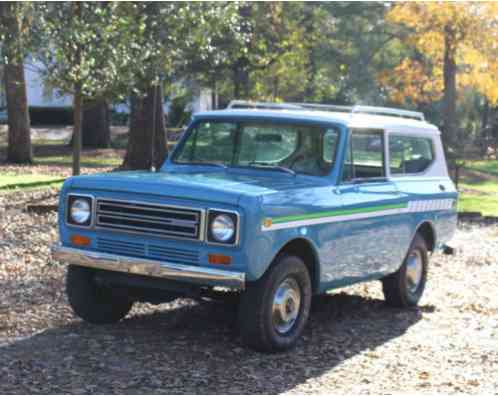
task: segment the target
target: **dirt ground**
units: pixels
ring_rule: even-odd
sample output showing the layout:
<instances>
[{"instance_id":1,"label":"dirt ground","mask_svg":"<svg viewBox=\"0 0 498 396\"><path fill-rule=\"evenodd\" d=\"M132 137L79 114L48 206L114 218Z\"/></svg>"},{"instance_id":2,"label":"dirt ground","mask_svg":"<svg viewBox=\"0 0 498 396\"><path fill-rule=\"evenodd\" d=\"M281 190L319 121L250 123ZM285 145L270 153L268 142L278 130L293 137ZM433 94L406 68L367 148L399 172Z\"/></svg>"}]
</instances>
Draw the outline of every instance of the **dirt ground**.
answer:
<instances>
[{"instance_id":1,"label":"dirt ground","mask_svg":"<svg viewBox=\"0 0 498 396\"><path fill-rule=\"evenodd\" d=\"M461 224L452 244L456 249L454 257L437 254L432 257L428 287L419 308L408 310L397 310L385 306L378 281L340 290L314 301L313 312L304 336L293 351L267 356L242 346L235 327L235 311L220 303L197 303L187 299L157 306L137 304L127 318L118 324L98 327L86 324L73 315L67 303L64 291L64 266L49 259L49 246L57 240L56 213L32 214L21 210L24 201L44 198L43 193L0 196L0 388L0 394L17 393L205 393L375 393L498 393L498 226Z\"/></svg>"}]
</instances>

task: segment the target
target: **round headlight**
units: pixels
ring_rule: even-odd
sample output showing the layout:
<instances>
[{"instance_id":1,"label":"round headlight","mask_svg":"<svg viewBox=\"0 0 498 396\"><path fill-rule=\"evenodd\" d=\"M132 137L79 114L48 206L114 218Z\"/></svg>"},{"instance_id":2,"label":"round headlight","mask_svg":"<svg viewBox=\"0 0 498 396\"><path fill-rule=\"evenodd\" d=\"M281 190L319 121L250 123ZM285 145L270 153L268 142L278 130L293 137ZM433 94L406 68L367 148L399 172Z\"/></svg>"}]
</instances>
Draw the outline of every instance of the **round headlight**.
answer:
<instances>
[{"instance_id":1,"label":"round headlight","mask_svg":"<svg viewBox=\"0 0 498 396\"><path fill-rule=\"evenodd\" d=\"M226 242L230 240L233 236L235 232L235 226L233 221L231 217L225 214L220 214L215 217L211 224L211 231L212 235L217 241L222 242Z\"/></svg>"},{"instance_id":2,"label":"round headlight","mask_svg":"<svg viewBox=\"0 0 498 396\"><path fill-rule=\"evenodd\" d=\"M71 220L78 224L82 224L87 223L90 218L91 214L91 209L88 200L84 199L75 199L72 203L70 210L70 214Z\"/></svg>"}]
</instances>

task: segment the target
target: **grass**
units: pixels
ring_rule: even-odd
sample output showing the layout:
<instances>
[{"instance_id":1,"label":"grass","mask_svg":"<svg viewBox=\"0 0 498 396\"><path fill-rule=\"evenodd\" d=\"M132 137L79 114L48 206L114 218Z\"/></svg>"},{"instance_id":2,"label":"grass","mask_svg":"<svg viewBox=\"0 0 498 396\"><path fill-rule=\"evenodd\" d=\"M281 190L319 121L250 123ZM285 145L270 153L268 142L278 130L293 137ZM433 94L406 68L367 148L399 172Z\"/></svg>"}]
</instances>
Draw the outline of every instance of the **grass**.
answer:
<instances>
[{"instance_id":1,"label":"grass","mask_svg":"<svg viewBox=\"0 0 498 396\"><path fill-rule=\"evenodd\" d=\"M60 185L64 180L64 178L53 176L49 176L41 174L23 174L21 175L5 174L0 176L0 190L8 190L12 189L44 187L50 187Z\"/></svg>"},{"instance_id":2,"label":"grass","mask_svg":"<svg viewBox=\"0 0 498 396\"><path fill-rule=\"evenodd\" d=\"M463 193L459 195L458 210L460 212L481 212L485 216L498 216L498 196L482 195L474 195Z\"/></svg>"},{"instance_id":3,"label":"grass","mask_svg":"<svg viewBox=\"0 0 498 396\"><path fill-rule=\"evenodd\" d=\"M485 194L498 194L498 181L494 181L488 180L490 181L485 181L478 183L460 182L459 186L460 190L472 190L473 192Z\"/></svg>"},{"instance_id":4,"label":"grass","mask_svg":"<svg viewBox=\"0 0 498 396\"><path fill-rule=\"evenodd\" d=\"M486 173L492 175L497 176L498 178L498 160L472 160L470 161L466 161L465 166L468 169Z\"/></svg>"},{"instance_id":5,"label":"grass","mask_svg":"<svg viewBox=\"0 0 498 396\"><path fill-rule=\"evenodd\" d=\"M81 167L95 168L108 167L116 167L120 166L122 162L122 158L118 156L101 156L103 155L95 156L87 156L83 155L81 158ZM66 155L44 156L36 156L34 161L38 164L53 166L71 166L72 162L72 157L71 153Z\"/></svg>"},{"instance_id":6,"label":"grass","mask_svg":"<svg viewBox=\"0 0 498 396\"><path fill-rule=\"evenodd\" d=\"M498 216L498 160L491 160L487 161L467 161L465 168L462 172L459 188L461 192L459 197L458 210L461 212L480 212L486 216Z\"/></svg>"}]
</instances>

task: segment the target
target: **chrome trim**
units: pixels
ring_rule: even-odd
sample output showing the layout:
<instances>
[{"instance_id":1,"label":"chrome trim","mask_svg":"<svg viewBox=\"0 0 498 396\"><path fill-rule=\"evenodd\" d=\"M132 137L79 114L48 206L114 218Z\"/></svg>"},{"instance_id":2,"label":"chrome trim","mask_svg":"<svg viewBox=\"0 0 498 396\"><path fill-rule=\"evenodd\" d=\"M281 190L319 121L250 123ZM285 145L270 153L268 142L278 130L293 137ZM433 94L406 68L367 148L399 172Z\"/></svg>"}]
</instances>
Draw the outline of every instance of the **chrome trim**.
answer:
<instances>
[{"instance_id":1,"label":"chrome trim","mask_svg":"<svg viewBox=\"0 0 498 396\"><path fill-rule=\"evenodd\" d=\"M57 244L52 246L51 250L52 258L55 260L86 267L154 277L199 284L207 286L218 286L241 290L245 289L245 273L241 272L177 264L161 261L110 254L67 247Z\"/></svg>"},{"instance_id":2,"label":"chrome trim","mask_svg":"<svg viewBox=\"0 0 498 396\"><path fill-rule=\"evenodd\" d=\"M205 240L207 244L211 245L220 246L231 247L238 246L240 239L240 214L238 211L232 210L213 208L209 208L206 212ZM235 214L237 220L236 229L236 237L234 243L230 244L231 243L215 242L209 241L208 237L209 233L208 227L210 226L209 221L209 213L212 211L224 213L223 212Z\"/></svg>"},{"instance_id":3,"label":"chrome trim","mask_svg":"<svg viewBox=\"0 0 498 396\"><path fill-rule=\"evenodd\" d=\"M95 197L90 194L68 193L65 198L65 205L64 222L66 226L71 227L82 229L92 229L95 225L96 203ZM90 198L91 202L91 220L89 225L81 225L75 224L68 222L68 218L70 214L69 201L69 197L79 197Z\"/></svg>"},{"instance_id":4,"label":"chrome trim","mask_svg":"<svg viewBox=\"0 0 498 396\"><path fill-rule=\"evenodd\" d=\"M95 216L97 212L96 208L100 201L120 202L135 205L133 204L144 205L150 205L167 208L179 209L195 211L200 213L199 225L199 236L196 238L178 235L169 235L154 234L143 231L135 231L118 228L107 227L103 225L99 225L95 221L95 229L99 230L103 230L111 232L131 234L144 236L144 235L158 238L174 240L185 240L201 242L205 240L204 230L205 226L206 210L203 208L198 208L186 206L174 205L153 202L145 201L128 200L100 197L99 197L95 199Z\"/></svg>"}]
</instances>

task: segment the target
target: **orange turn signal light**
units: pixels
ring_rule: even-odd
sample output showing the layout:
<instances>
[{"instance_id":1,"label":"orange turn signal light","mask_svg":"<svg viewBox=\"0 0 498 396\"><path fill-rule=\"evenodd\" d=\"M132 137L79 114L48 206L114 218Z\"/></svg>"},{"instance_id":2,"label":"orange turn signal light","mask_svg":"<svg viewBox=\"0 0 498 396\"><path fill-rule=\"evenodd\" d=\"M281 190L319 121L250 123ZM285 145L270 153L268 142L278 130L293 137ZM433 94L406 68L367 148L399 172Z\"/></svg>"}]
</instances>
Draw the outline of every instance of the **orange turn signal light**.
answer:
<instances>
[{"instance_id":1,"label":"orange turn signal light","mask_svg":"<svg viewBox=\"0 0 498 396\"><path fill-rule=\"evenodd\" d=\"M208 254L208 260L210 264L221 265L230 265L232 260L231 256L229 256L218 254Z\"/></svg>"},{"instance_id":2,"label":"orange turn signal light","mask_svg":"<svg viewBox=\"0 0 498 396\"><path fill-rule=\"evenodd\" d=\"M89 246L91 241L90 238L83 236L75 234L73 235L72 235L70 239L72 244L78 246Z\"/></svg>"}]
</instances>

